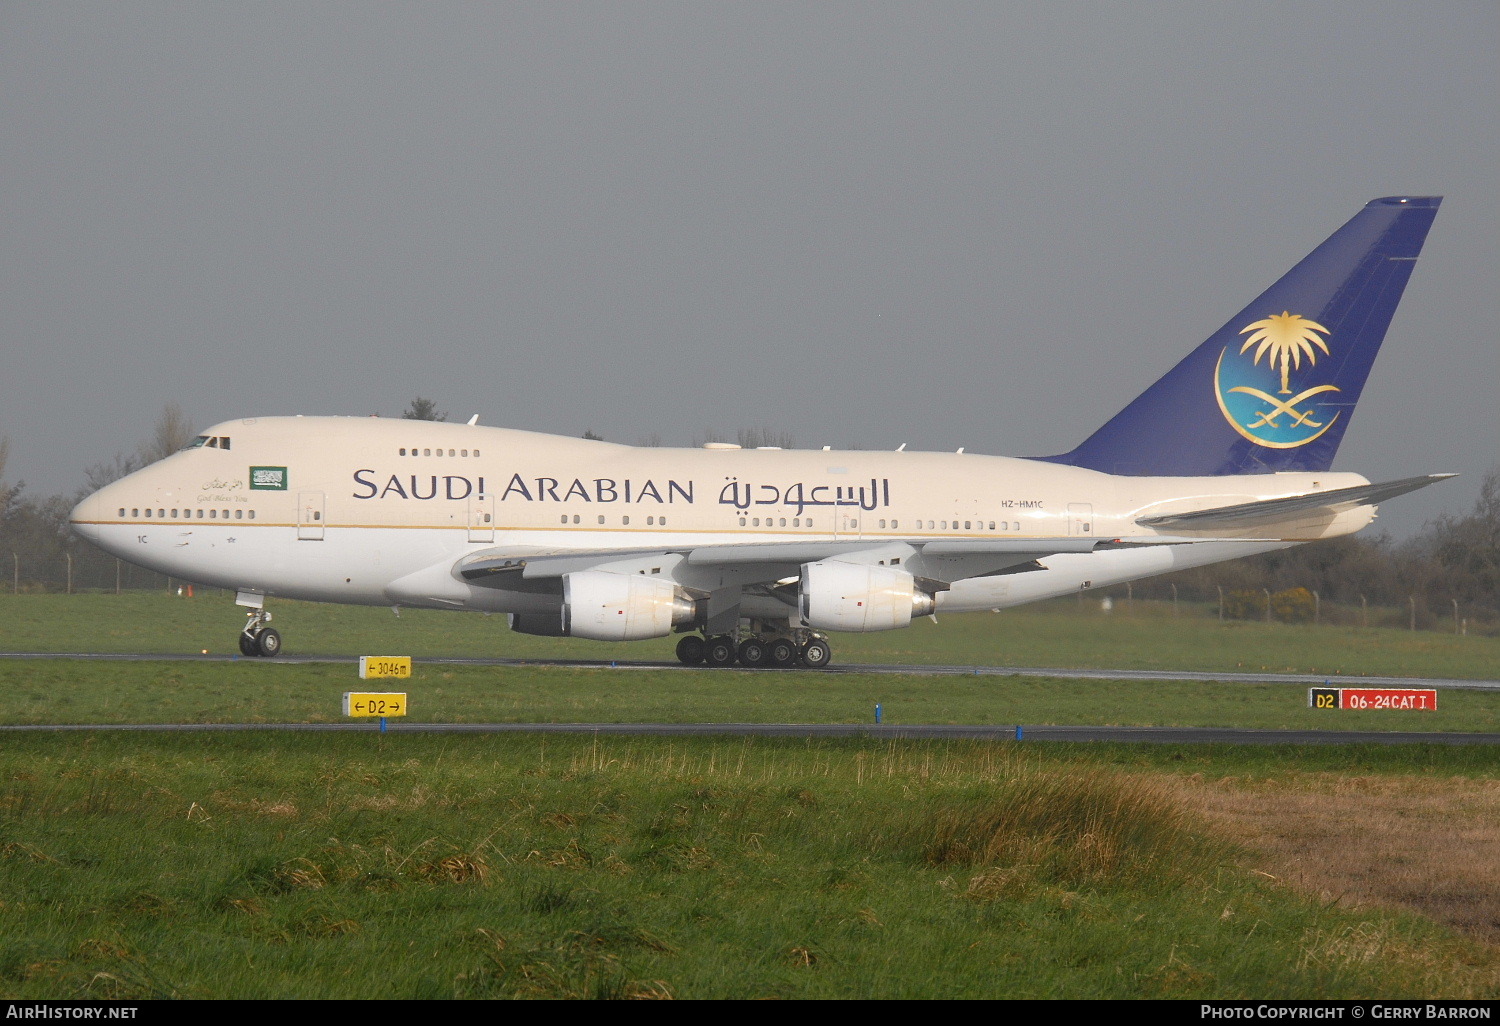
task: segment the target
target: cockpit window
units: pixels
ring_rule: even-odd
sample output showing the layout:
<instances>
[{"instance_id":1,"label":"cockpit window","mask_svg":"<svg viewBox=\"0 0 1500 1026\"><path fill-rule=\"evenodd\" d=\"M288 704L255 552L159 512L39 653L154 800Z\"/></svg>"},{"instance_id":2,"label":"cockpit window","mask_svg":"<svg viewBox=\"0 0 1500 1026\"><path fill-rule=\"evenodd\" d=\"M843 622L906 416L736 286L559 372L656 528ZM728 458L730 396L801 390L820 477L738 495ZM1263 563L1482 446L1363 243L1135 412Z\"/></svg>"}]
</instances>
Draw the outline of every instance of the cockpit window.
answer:
<instances>
[{"instance_id":1,"label":"cockpit window","mask_svg":"<svg viewBox=\"0 0 1500 1026\"><path fill-rule=\"evenodd\" d=\"M227 436L209 436L205 435L196 437L186 448L191 449L205 447L227 450L231 448L231 439Z\"/></svg>"}]
</instances>

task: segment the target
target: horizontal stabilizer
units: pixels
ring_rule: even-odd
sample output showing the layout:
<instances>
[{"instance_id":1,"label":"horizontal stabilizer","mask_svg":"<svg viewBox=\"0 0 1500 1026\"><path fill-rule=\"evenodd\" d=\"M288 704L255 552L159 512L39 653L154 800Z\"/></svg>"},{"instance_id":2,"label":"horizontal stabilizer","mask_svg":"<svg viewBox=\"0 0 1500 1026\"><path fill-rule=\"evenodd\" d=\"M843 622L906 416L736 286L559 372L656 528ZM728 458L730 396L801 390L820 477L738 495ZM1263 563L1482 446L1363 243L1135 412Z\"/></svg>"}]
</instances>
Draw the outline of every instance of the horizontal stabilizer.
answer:
<instances>
[{"instance_id":1,"label":"horizontal stabilizer","mask_svg":"<svg viewBox=\"0 0 1500 1026\"><path fill-rule=\"evenodd\" d=\"M1200 530L1244 526L1250 523L1286 519L1295 515L1325 510L1334 513L1380 502L1455 476L1451 474L1434 474L1383 483L1361 485L1347 488L1200 510L1139 518L1136 523L1147 528L1178 527Z\"/></svg>"}]
</instances>

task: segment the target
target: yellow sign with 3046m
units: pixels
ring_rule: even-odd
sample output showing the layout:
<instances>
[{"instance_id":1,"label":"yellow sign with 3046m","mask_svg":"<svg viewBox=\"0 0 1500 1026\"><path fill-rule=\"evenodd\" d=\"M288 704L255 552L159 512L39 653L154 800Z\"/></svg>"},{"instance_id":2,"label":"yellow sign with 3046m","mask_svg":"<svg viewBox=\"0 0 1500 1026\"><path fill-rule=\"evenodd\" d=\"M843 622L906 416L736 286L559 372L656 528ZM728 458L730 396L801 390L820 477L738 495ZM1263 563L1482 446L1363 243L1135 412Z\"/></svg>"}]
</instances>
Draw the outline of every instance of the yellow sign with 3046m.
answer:
<instances>
[{"instance_id":1,"label":"yellow sign with 3046m","mask_svg":"<svg viewBox=\"0 0 1500 1026\"><path fill-rule=\"evenodd\" d=\"M407 695L403 693L366 693L350 692L343 695L343 714L349 717L401 717L407 715Z\"/></svg>"},{"instance_id":2,"label":"yellow sign with 3046m","mask_svg":"<svg viewBox=\"0 0 1500 1026\"><path fill-rule=\"evenodd\" d=\"M359 679L376 678L410 678L412 673L412 659L408 656L361 656L359 660Z\"/></svg>"}]
</instances>

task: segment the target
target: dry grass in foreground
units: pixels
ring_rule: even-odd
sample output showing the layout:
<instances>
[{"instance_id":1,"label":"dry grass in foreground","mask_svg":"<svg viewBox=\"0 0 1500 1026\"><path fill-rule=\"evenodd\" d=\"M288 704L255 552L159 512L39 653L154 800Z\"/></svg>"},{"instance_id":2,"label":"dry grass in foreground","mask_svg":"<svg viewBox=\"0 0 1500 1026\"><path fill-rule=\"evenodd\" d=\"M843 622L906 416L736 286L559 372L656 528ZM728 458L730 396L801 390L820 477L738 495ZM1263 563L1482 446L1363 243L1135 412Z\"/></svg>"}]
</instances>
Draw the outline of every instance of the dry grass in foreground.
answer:
<instances>
[{"instance_id":1,"label":"dry grass in foreground","mask_svg":"<svg viewBox=\"0 0 1500 1026\"><path fill-rule=\"evenodd\" d=\"M1298 773L1270 778L1175 778L1185 804L1227 830L1230 837L1265 856L1264 868L1286 884L1345 905L1374 904L1411 910L1491 944L1500 944L1500 781L1458 777L1443 779L1409 776L1352 777L1334 773Z\"/></svg>"}]
</instances>

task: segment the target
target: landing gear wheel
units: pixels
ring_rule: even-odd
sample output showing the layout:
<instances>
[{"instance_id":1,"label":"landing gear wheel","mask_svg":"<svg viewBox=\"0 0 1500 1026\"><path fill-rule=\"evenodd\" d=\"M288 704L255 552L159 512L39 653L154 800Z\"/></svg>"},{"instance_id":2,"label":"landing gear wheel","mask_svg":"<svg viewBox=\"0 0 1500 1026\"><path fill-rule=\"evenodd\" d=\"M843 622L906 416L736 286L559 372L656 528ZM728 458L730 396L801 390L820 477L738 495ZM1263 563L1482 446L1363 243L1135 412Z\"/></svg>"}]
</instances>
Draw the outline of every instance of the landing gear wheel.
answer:
<instances>
[{"instance_id":1,"label":"landing gear wheel","mask_svg":"<svg viewBox=\"0 0 1500 1026\"><path fill-rule=\"evenodd\" d=\"M814 638L803 645L801 651L802 662L809 668L819 669L827 666L831 660L831 649L827 642L822 639Z\"/></svg>"},{"instance_id":2,"label":"landing gear wheel","mask_svg":"<svg viewBox=\"0 0 1500 1026\"><path fill-rule=\"evenodd\" d=\"M790 639L778 638L769 643L767 655L769 663L774 666L785 667L793 665L799 657L798 647Z\"/></svg>"},{"instance_id":3,"label":"landing gear wheel","mask_svg":"<svg viewBox=\"0 0 1500 1026\"><path fill-rule=\"evenodd\" d=\"M247 613L247 621L239 636L238 644L241 653L247 657L274 656L281 651L281 640L279 634L268 627L272 617L271 613L262 607L257 607Z\"/></svg>"},{"instance_id":4,"label":"landing gear wheel","mask_svg":"<svg viewBox=\"0 0 1500 1026\"><path fill-rule=\"evenodd\" d=\"M746 639L740 643L738 651L739 662L743 665L749 667L756 667L765 665L768 660L768 647L761 639L752 637Z\"/></svg>"},{"instance_id":5,"label":"landing gear wheel","mask_svg":"<svg viewBox=\"0 0 1500 1026\"><path fill-rule=\"evenodd\" d=\"M682 664L690 666L700 665L704 662L707 644L705 639L697 635L685 635L676 646L676 656Z\"/></svg>"},{"instance_id":6,"label":"landing gear wheel","mask_svg":"<svg viewBox=\"0 0 1500 1026\"><path fill-rule=\"evenodd\" d=\"M737 655L737 649L733 639L727 636L717 636L707 641L705 652L705 660L708 665L714 667L724 667L734 665Z\"/></svg>"},{"instance_id":7,"label":"landing gear wheel","mask_svg":"<svg viewBox=\"0 0 1500 1026\"><path fill-rule=\"evenodd\" d=\"M279 633L274 628L266 628L259 633L255 641L256 648L262 657L274 657L281 651L282 645Z\"/></svg>"}]
</instances>

